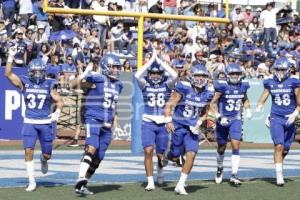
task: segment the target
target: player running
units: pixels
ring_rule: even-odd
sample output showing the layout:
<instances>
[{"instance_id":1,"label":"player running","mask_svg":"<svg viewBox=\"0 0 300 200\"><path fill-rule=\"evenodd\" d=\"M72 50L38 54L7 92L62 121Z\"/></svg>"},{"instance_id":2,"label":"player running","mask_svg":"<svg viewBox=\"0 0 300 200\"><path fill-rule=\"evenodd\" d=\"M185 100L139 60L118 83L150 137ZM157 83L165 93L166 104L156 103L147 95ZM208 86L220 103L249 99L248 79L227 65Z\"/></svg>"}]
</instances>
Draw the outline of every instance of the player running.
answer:
<instances>
[{"instance_id":1,"label":"player running","mask_svg":"<svg viewBox=\"0 0 300 200\"><path fill-rule=\"evenodd\" d=\"M285 182L283 176L283 161L285 157L288 153L293 140L295 135L296 128L294 123L299 113L299 104L300 96L297 100L298 89L300 85L299 77L290 75L290 63L286 58L282 57L276 60L273 65L273 75L267 77L264 81L264 90L258 102L257 107L257 111L260 112L263 106L269 95L272 97L272 102L270 118L270 131L271 135L274 145L274 159L276 175L276 184L279 186L283 186Z\"/></svg>"},{"instance_id":2,"label":"player running","mask_svg":"<svg viewBox=\"0 0 300 200\"><path fill-rule=\"evenodd\" d=\"M168 144L168 134L165 127L164 108L170 96L171 91L174 87L177 77L177 73L166 63L157 58L156 51L154 50L153 56L142 68L138 70L135 76L142 91L144 102L144 110L142 128L142 143L145 156L144 161L148 184L145 188L146 191L151 191L155 189L153 174L153 163L152 158L155 145L158 160L157 173L157 180L158 184L162 184L164 180L163 167L167 164L167 160L163 160L163 156ZM147 76L143 76L143 75L147 69ZM165 75L167 72L170 76Z\"/></svg>"},{"instance_id":3,"label":"player running","mask_svg":"<svg viewBox=\"0 0 300 200\"><path fill-rule=\"evenodd\" d=\"M47 160L51 159L52 151L52 143L55 138L55 125L52 123L57 121L60 115L63 105L63 101L57 91L57 84L56 80L50 79L46 79L46 75L45 71L46 67L43 63L41 59L34 59L29 63L28 70L28 76L23 75L19 76L12 72L12 64L17 51L15 47L11 47L9 51L6 67L5 74L12 84L20 89L23 95L26 108L22 133L23 144L25 152L25 161L27 173L29 180L29 184L25 191L34 191L37 185L35 180L34 171L34 162L33 157L36 141L39 140L42 154L40 156L41 166L41 170L44 175L48 172L48 165ZM51 113L53 109L52 103L55 102L56 108L55 112Z\"/></svg>"},{"instance_id":4,"label":"player running","mask_svg":"<svg viewBox=\"0 0 300 200\"><path fill-rule=\"evenodd\" d=\"M112 126L115 115L116 107L120 93L121 93L123 86L122 82L119 80L121 64L118 56L111 54L105 54L101 60L100 65L102 73L89 73L93 70L94 64L92 63L88 64L87 68L83 74L82 74L72 82L72 87L76 87L78 84L85 85L87 89L86 96L84 117L86 128L86 137L84 154L80 164L79 175L75 185L75 192L78 194L88 195L94 193L88 190L86 186L88 182L99 166L101 161L104 159L105 153L112 139ZM86 82L84 83L80 83L83 78Z\"/></svg>"},{"instance_id":5,"label":"player running","mask_svg":"<svg viewBox=\"0 0 300 200\"><path fill-rule=\"evenodd\" d=\"M231 163L232 161L232 175L230 179L230 183L234 185L240 185L241 182L237 175L238 170L239 166L240 156L240 144L242 128L242 113L245 109L245 118L250 119L252 115L251 113L249 100L247 96L247 91L250 87L248 81L242 80L242 69L240 65L235 63L231 63L226 68L226 80L216 80L214 85L215 89L215 94L211 102L210 111L216 118L216 140L218 145L217 150L217 172L215 177L215 181L218 185L222 182L223 178L223 163L225 150L227 145L228 139L230 139L232 150Z\"/></svg>"},{"instance_id":6,"label":"player running","mask_svg":"<svg viewBox=\"0 0 300 200\"><path fill-rule=\"evenodd\" d=\"M175 193L182 195L186 195L188 194L185 189L185 182L193 166L194 160L199 147L200 135L200 126L206 118L207 108L214 94L213 88L208 87L208 72L205 66L201 64L199 64L192 67L190 73L190 81L181 81L176 84L175 89L166 105L165 112L166 122L166 126L168 133L172 134L171 147L168 156L169 160L178 159L182 152L182 146L185 145L186 159L183 165L180 178L175 188ZM174 107L174 115L171 114Z\"/></svg>"}]
</instances>

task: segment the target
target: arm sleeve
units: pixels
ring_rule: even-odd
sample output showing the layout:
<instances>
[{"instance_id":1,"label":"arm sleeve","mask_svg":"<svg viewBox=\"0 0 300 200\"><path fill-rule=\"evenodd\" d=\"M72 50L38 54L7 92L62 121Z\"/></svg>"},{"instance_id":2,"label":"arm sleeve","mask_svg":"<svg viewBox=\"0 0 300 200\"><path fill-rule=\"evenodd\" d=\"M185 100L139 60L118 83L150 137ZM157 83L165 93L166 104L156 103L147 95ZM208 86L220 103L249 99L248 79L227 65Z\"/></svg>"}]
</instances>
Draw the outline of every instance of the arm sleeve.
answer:
<instances>
[{"instance_id":1,"label":"arm sleeve","mask_svg":"<svg viewBox=\"0 0 300 200\"><path fill-rule=\"evenodd\" d=\"M270 90L269 81L268 80L264 80L263 82L264 88Z\"/></svg>"},{"instance_id":2,"label":"arm sleeve","mask_svg":"<svg viewBox=\"0 0 300 200\"><path fill-rule=\"evenodd\" d=\"M105 77L102 75L94 75L91 74L87 75L85 79L87 82L94 83L101 83L105 81Z\"/></svg>"},{"instance_id":3,"label":"arm sleeve","mask_svg":"<svg viewBox=\"0 0 300 200\"><path fill-rule=\"evenodd\" d=\"M188 87L186 85L185 86L183 82L178 82L175 86L175 91L182 95L183 96L185 96L188 92Z\"/></svg>"},{"instance_id":4,"label":"arm sleeve","mask_svg":"<svg viewBox=\"0 0 300 200\"><path fill-rule=\"evenodd\" d=\"M214 90L217 92L224 94L226 89L226 83L224 83L220 81L216 81L214 84Z\"/></svg>"}]
</instances>

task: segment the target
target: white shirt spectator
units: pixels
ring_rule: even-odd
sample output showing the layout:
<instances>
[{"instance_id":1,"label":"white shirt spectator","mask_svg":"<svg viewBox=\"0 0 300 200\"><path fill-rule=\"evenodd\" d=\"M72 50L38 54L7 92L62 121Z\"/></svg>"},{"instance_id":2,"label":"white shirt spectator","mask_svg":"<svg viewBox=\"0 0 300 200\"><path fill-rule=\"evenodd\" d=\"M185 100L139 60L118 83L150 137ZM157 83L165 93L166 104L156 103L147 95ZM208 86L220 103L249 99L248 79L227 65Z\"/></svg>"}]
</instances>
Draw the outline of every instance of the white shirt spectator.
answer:
<instances>
[{"instance_id":1,"label":"white shirt spectator","mask_svg":"<svg viewBox=\"0 0 300 200\"><path fill-rule=\"evenodd\" d=\"M169 26L169 23L165 22L167 21L163 19L158 20L156 23L155 21L154 28L157 34L157 38L166 38L168 37L168 33L167 30Z\"/></svg>"},{"instance_id":2,"label":"white shirt spectator","mask_svg":"<svg viewBox=\"0 0 300 200\"><path fill-rule=\"evenodd\" d=\"M93 15L93 19L98 23L100 24L104 24L104 25L109 21L109 17L107 16ZM91 9L99 11L107 11L107 7L105 6L101 6L98 1L93 1L91 5Z\"/></svg>"},{"instance_id":3,"label":"white shirt spectator","mask_svg":"<svg viewBox=\"0 0 300 200\"><path fill-rule=\"evenodd\" d=\"M276 22L276 13L279 11L278 8L273 8L271 11L267 10L267 9L263 11L262 12L260 16L260 20L263 21L263 28L275 28L277 27Z\"/></svg>"},{"instance_id":4,"label":"white shirt spectator","mask_svg":"<svg viewBox=\"0 0 300 200\"><path fill-rule=\"evenodd\" d=\"M203 40L207 41L207 31L205 26L203 23L203 26L197 25L196 25L191 28L190 27L187 33L188 37L193 39L194 43L196 41L196 37L198 36L202 38Z\"/></svg>"},{"instance_id":5,"label":"white shirt spectator","mask_svg":"<svg viewBox=\"0 0 300 200\"><path fill-rule=\"evenodd\" d=\"M19 5L20 5L19 14L29 14L33 13L33 5L31 0L20 0Z\"/></svg>"},{"instance_id":6,"label":"white shirt spectator","mask_svg":"<svg viewBox=\"0 0 300 200\"><path fill-rule=\"evenodd\" d=\"M122 40L122 37L124 32L122 27L118 25L113 27L112 26L111 33L111 40L114 41L118 41Z\"/></svg>"}]
</instances>

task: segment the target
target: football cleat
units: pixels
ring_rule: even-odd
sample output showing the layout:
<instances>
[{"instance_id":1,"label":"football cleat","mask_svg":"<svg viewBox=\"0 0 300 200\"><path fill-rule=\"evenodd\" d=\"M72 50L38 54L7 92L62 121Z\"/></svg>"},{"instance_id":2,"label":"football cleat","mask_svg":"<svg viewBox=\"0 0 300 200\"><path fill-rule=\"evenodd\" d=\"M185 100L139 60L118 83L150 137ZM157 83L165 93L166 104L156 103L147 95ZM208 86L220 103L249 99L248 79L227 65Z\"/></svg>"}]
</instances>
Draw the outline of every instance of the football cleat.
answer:
<instances>
[{"instance_id":1,"label":"football cleat","mask_svg":"<svg viewBox=\"0 0 300 200\"><path fill-rule=\"evenodd\" d=\"M183 185L179 184L178 183L174 190L176 193L176 194L183 195L188 195L188 194L185 189Z\"/></svg>"},{"instance_id":2,"label":"football cleat","mask_svg":"<svg viewBox=\"0 0 300 200\"><path fill-rule=\"evenodd\" d=\"M284 186L285 182L284 181L283 174L281 173L277 173L276 176L276 185L279 186Z\"/></svg>"},{"instance_id":3,"label":"football cleat","mask_svg":"<svg viewBox=\"0 0 300 200\"><path fill-rule=\"evenodd\" d=\"M29 184L25 190L28 192L31 192L36 190L36 182L29 182Z\"/></svg>"},{"instance_id":4,"label":"football cleat","mask_svg":"<svg viewBox=\"0 0 300 200\"><path fill-rule=\"evenodd\" d=\"M216 184L218 184L222 183L223 175L223 167L219 168L218 166L216 176L215 175L215 180Z\"/></svg>"},{"instance_id":5,"label":"football cleat","mask_svg":"<svg viewBox=\"0 0 300 200\"><path fill-rule=\"evenodd\" d=\"M75 192L77 190L81 190L82 186L86 186L88 181L86 178L81 178L77 179L75 186Z\"/></svg>"},{"instance_id":6,"label":"football cleat","mask_svg":"<svg viewBox=\"0 0 300 200\"><path fill-rule=\"evenodd\" d=\"M77 194L84 195L93 195L94 193L88 189L84 184L83 187L82 185L80 189L75 189L75 193Z\"/></svg>"},{"instance_id":7,"label":"football cleat","mask_svg":"<svg viewBox=\"0 0 300 200\"><path fill-rule=\"evenodd\" d=\"M45 174L48 172L48 165L47 160L42 158L43 155L41 153L40 157L41 167L41 171L44 175Z\"/></svg>"},{"instance_id":8,"label":"football cleat","mask_svg":"<svg viewBox=\"0 0 300 200\"><path fill-rule=\"evenodd\" d=\"M152 191L156 188L155 187L154 183L148 183L146 187L145 186L145 191Z\"/></svg>"},{"instance_id":9,"label":"football cleat","mask_svg":"<svg viewBox=\"0 0 300 200\"><path fill-rule=\"evenodd\" d=\"M242 184L241 180L236 176L238 175L232 175L230 179L230 183L235 186L240 186Z\"/></svg>"}]
</instances>

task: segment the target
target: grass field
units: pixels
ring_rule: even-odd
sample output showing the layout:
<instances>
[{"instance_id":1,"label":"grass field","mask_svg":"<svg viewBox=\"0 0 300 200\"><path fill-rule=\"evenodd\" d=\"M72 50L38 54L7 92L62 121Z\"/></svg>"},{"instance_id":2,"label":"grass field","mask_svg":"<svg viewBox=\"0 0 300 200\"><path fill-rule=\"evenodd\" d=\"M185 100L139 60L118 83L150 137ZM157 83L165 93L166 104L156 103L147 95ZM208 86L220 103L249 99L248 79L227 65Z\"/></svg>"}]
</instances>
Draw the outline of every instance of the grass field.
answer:
<instances>
[{"instance_id":1,"label":"grass field","mask_svg":"<svg viewBox=\"0 0 300 200\"><path fill-rule=\"evenodd\" d=\"M245 181L242 186L238 187L231 186L226 182L219 185L214 184L212 181L190 181L187 188L188 196L181 196L177 195L173 192L175 184L174 182L169 182L161 187L157 187L153 192L144 192L144 183L128 184L130 183L102 185L91 185L90 188L95 194L90 196L86 196L87 199L120 200L146 200L150 199L161 200L187 199L220 200L276 200L281 200L285 199L290 200L294 200L299 199L300 178L292 178L290 179L286 179L286 183L284 187L277 187L274 183L274 179L254 179ZM80 196L75 195L74 191L72 186L58 186L54 187L50 186L45 187L41 186L34 192L29 193L24 191L24 188L0 189L0 197L4 200L16 200L20 199L25 200L36 200L34 199L43 200L61 200L59 199L70 200Z\"/></svg>"}]
</instances>

